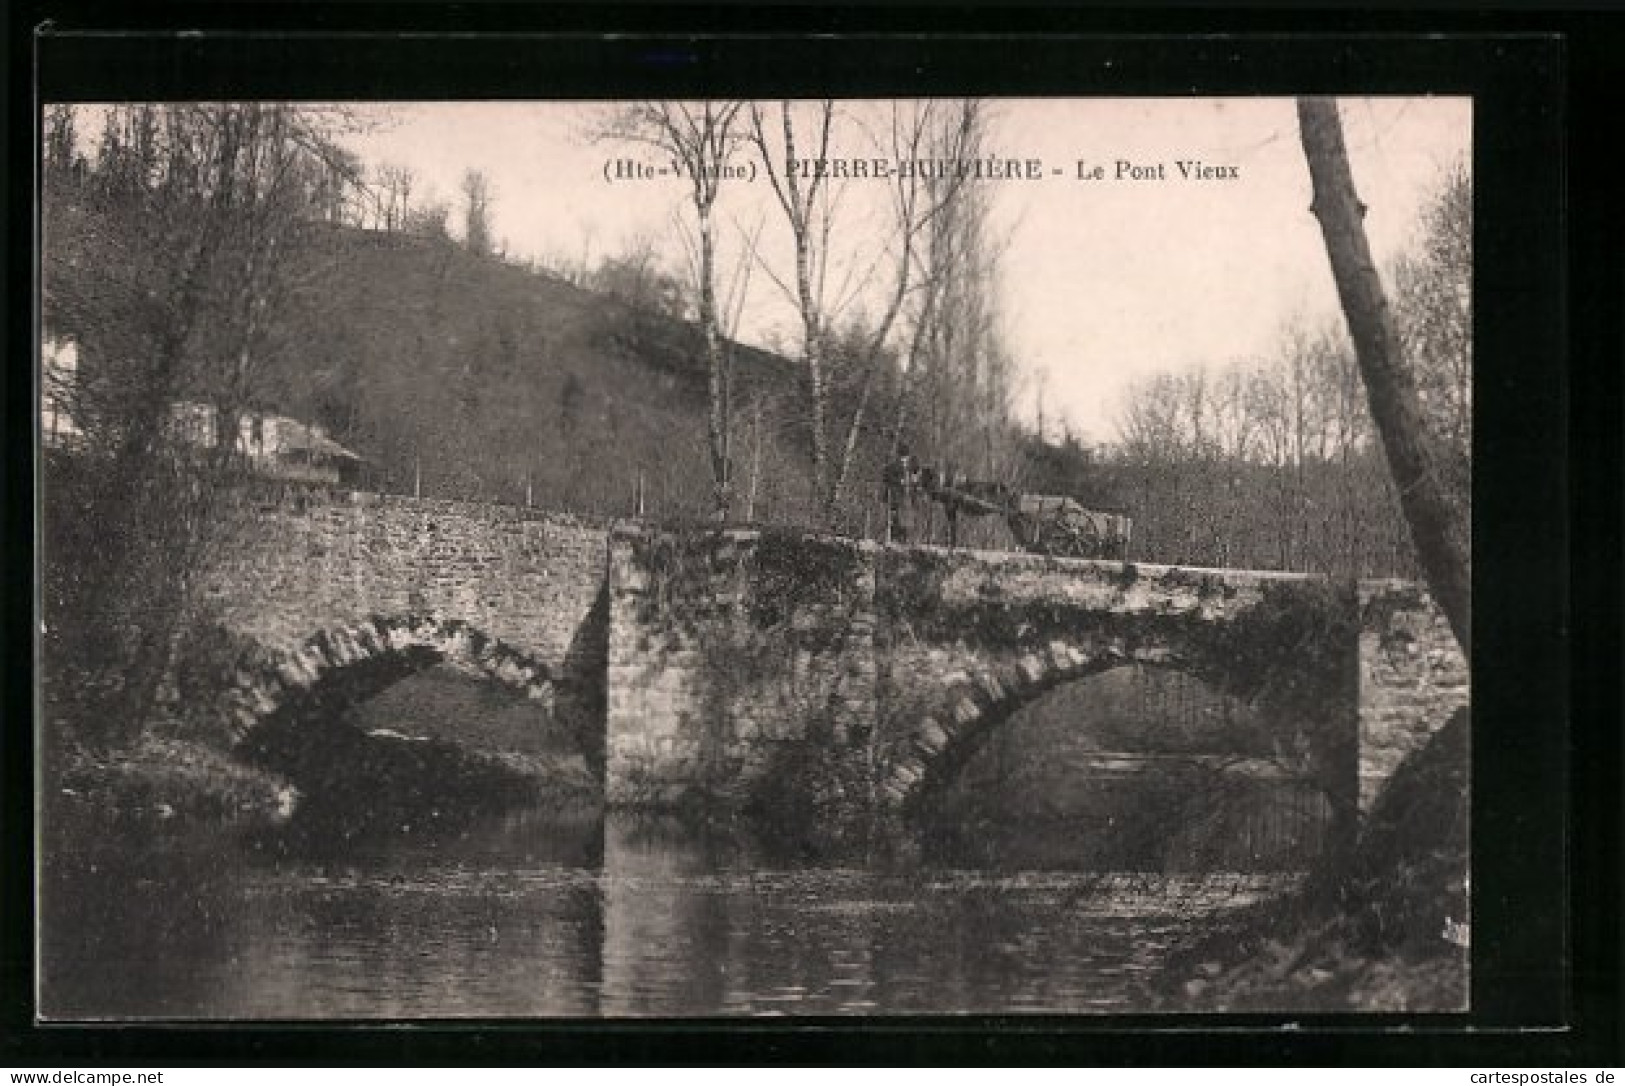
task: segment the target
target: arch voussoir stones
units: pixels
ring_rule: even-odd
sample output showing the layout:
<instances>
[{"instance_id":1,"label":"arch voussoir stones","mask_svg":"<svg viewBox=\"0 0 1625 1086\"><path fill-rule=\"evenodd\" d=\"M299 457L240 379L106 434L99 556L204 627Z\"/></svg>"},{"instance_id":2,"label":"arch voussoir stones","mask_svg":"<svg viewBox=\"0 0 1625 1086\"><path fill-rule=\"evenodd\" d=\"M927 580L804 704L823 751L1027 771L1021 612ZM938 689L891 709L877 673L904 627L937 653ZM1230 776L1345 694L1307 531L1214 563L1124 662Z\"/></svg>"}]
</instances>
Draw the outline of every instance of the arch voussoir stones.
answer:
<instances>
[{"instance_id":1,"label":"arch voussoir stones","mask_svg":"<svg viewBox=\"0 0 1625 1086\"><path fill-rule=\"evenodd\" d=\"M1069 643L1057 640L1049 643L1047 647L1047 655L1052 672L1066 673L1081 665L1083 661L1082 654L1077 652Z\"/></svg>"},{"instance_id":2,"label":"arch voussoir stones","mask_svg":"<svg viewBox=\"0 0 1625 1086\"><path fill-rule=\"evenodd\" d=\"M1014 666L1029 687L1038 685L1045 679L1048 673L1048 666L1038 655L1030 654L1019 659Z\"/></svg>"},{"instance_id":3,"label":"arch voussoir stones","mask_svg":"<svg viewBox=\"0 0 1625 1086\"><path fill-rule=\"evenodd\" d=\"M996 665L993 673L1000 686L1007 696L1020 696L1028 692L1032 685L1028 680L1020 667L1016 663L1009 662Z\"/></svg>"},{"instance_id":4,"label":"arch voussoir stones","mask_svg":"<svg viewBox=\"0 0 1625 1086\"><path fill-rule=\"evenodd\" d=\"M338 631L333 639L339 662L347 665L371 658L372 653L362 642L358 629L345 628Z\"/></svg>"},{"instance_id":5,"label":"arch voussoir stones","mask_svg":"<svg viewBox=\"0 0 1625 1086\"><path fill-rule=\"evenodd\" d=\"M554 702L555 679L547 666L461 620L428 615L413 615L397 618L375 616L351 625L317 631L298 646L262 666L236 670L230 689L222 694L221 707L232 742L241 743L261 722L309 696L323 683L357 667L394 656L408 657L411 661L398 678L445 658L468 664L497 683L551 706Z\"/></svg>"},{"instance_id":6,"label":"arch voussoir stones","mask_svg":"<svg viewBox=\"0 0 1625 1086\"><path fill-rule=\"evenodd\" d=\"M949 744L951 737L949 733L935 718L928 716L922 720L913 737L915 745L933 755L941 752Z\"/></svg>"},{"instance_id":7,"label":"arch voussoir stones","mask_svg":"<svg viewBox=\"0 0 1625 1086\"><path fill-rule=\"evenodd\" d=\"M977 673L973 678L973 696L982 704L984 709L997 705L1009 695L1011 691L995 670L984 670Z\"/></svg>"},{"instance_id":8,"label":"arch voussoir stones","mask_svg":"<svg viewBox=\"0 0 1625 1086\"><path fill-rule=\"evenodd\" d=\"M934 699L935 709L918 720L906 748L910 753L895 765L882 792L893 802L905 806L917 796L936 766L956 757L949 752L1057 684L1107 666L1128 662L1132 657L1120 640L1079 643L1057 638L1040 648L1029 649L1017 658L960 669L944 675L943 691Z\"/></svg>"}]
</instances>

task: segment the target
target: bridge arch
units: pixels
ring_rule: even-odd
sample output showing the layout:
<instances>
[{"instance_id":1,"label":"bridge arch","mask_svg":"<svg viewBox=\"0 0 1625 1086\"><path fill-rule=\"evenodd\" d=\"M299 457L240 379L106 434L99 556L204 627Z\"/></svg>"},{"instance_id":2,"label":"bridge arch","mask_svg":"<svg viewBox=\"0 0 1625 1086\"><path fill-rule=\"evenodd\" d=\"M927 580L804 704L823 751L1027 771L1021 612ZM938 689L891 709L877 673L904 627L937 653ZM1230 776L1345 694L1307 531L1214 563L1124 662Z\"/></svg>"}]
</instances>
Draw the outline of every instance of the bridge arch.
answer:
<instances>
[{"instance_id":1,"label":"bridge arch","mask_svg":"<svg viewBox=\"0 0 1625 1086\"><path fill-rule=\"evenodd\" d=\"M240 665L223 699L231 740L238 746L262 725L365 699L402 680L447 660L461 664L553 711L562 684L544 663L484 633L466 621L435 614L419 614L394 617L378 616L356 623L318 631L296 648L264 663Z\"/></svg>"},{"instance_id":2,"label":"bridge arch","mask_svg":"<svg viewBox=\"0 0 1625 1086\"><path fill-rule=\"evenodd\" d=\"M899 808L909 813L917 809L924 797L948 781L993 734L1019 711L1062 685L1133 664L1187 671L1222 690L1231 685L1229 671L1200 646L1171 639L1090 641L1055 640L1012 661L972 667L953 675L916 721L893 762L882 790Z\"/></svg>"}]
</instances>

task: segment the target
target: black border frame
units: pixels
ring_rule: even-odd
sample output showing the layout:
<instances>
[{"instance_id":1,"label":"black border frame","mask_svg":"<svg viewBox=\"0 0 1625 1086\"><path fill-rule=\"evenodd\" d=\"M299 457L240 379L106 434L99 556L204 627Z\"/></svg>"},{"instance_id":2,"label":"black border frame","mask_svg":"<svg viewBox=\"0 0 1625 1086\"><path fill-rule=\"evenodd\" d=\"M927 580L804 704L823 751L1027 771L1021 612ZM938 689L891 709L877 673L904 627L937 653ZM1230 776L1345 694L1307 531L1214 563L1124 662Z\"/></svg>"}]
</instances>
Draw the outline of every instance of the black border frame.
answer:
<instances>
[{"instance_id":1,"label":"black border frame","mask_svg":"<svg viewBox=\"0 0 1625 1086\"><path fill-rule=\"evenodd\" d=\"M9 554L32 553L31 388L33 138L32 72L42 99L205 97L400 98L679 96L725 85L731 94L916 94L1469 93L1474 95L1478 362L1475 447L1474 1010L1465 1016L1356 1015L1306 1019L1289 1031L1280 1016L997 1017L607 1022L441 1022L407 1030L370 1024L124 1027L38 1026L32 1020L32 892L20 858L32 856L32 753L26 728L5 728L0 1058L92 1062L550 1063L749 1062L1234 1062L1619 1063L1618 801L1605 776L1618 760L1618 480L1619 214L1602 174L1589 194L1564 183L1601 165L1606 140L1582 138L1619 103L1620 24L1598 16L1414 16L1348 10L1313 20L1289 13L1040 11L625 8L615 12L499 5L102 6L39 1L12 10L8 294L5 438L8 470L0 483ZM7 561L3 720L31 720L31 563ZM1563 433L1587 455L1567 457ZM1604 497L1583 516L1579 500Z\"/></svg>"}]
</instances>

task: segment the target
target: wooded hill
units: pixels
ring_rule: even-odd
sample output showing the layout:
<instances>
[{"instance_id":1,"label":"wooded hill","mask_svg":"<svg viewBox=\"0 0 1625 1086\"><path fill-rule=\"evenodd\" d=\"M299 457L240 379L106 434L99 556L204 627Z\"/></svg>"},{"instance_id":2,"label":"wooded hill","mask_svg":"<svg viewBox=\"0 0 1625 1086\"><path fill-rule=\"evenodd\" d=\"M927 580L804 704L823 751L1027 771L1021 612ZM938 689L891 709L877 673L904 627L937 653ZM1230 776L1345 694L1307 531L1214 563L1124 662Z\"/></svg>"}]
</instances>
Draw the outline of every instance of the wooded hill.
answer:
<instances>
[{"instance_id":1,"label":"wooded hill","mask_svg":"<svg viewBox=\"0 0 1625 1086\"><path fill-rule=\"evenodd\" d=\"M443 497L540 505L605 515L629 514L640 476L649 515L685 516L701 514L710 486L704 441L705 378L695 326L457 246L449 240L322 226L306 232L297 294L291 299L264 386L274 408L320 422L369 462L368 483L379 489ZM758 516L773 514L773 501L800 481L798 432L789 422L797 389L796 373L788 361L738 344L731 353L742 450L773 483L759 486ZM760 450L750 431L760 407Z\"/></svg>"},{"instance_id":2,"label":"wooded hill","mask_svg":"<svg viewBox=\"0 0 1625 1086\"><path fill-rule=\"evenodd\" d=\"M628 515L640 476L649 515L698 516L710 491L703 430L706 385L695 326L468 249L447 238L306 222L282 259L276 312L256 344L254 408L317 423L366 460L363 486L437 498L533 504L602 515ZM47 277L47 330L79 340L85 379L95 382L137 343L119 298L135 273L117 236L92 208L60 208ZM805 439L795 420L798 375L791 362L767 352L736 343L732 353L741 476L758 475L758 518L783 518L805 489ZM181 391L205 399L207 387Z\"/></svg>"},{"instance_id":3,"label":"wooded hill","mask_svg":"<svg viewBox=\"0 0 1625 1086\"><path fill-rule=\"evenodd\" d=\"M306 222L288 255L278 315L260 342L254 407L322 424L334 438L366 459L363 483L368 489L553 508L594 515L623 516L634 512L640 480L646 516L698 520L707 515L710 490L704 427L706 393L700 332L691 322L488 255L474 254L450 238ZM1101 458L1073 439L1046 442L1029 433L1019 438L1017 485L1031 491L1068 494L1092 506L1124 509L1136 520L1135 558L1195 564L1307 568L1309 544L1362 552L1361 573L1408 572L1411 558L1373 447L1355 467L1311 464L1300 471L1222 462L1184 464L1178 471L1128 458ZM785 523L813 522L804 374L793 362L769 351L733 344L734 441L741 519ZM87 257L64 264L50 289L59 331L81 338L88 367L116 352L123 333L110 329L107 312L84 313L84 300L104 297L85 262L117 260L117 253L96 252L107 232L87 227ZM885 434L864 434L845 528L878 536L883 522L878 483ZM1013 546L1003 524L990 519L966 527L972 545ZM1264 524L1291 523L1291 544L1257 538ZM1302 502L1335 497L1306 521Z\"/></svg>"}]
</instances>

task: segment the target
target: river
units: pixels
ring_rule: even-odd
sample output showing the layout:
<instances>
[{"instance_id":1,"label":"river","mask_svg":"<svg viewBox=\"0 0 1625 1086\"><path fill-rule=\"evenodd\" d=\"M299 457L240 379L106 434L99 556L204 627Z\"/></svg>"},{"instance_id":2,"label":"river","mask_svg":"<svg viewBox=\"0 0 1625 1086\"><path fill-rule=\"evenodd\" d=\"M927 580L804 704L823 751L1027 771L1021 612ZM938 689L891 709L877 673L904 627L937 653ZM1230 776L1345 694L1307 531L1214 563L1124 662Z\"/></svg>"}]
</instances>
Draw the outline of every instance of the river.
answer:
<instances>
[{"instance_id":1,"label":"river","mask_svg":"<svg viewBox=\"0 0 1625 1086\"><path fill-rule=\"evenodd\" d=\"M59 824L69 838L94 842L71 853L49 849L42 887L42 1011L53 1019L309 1019L847 1015L963 1013L1129 1013L1152 1009L1147 989L1174 948L1219 923L1227 910L1284 888L1291 876L1243 873L1194 875L880 864L808 865L777 858L733 836L620 818L570 825L538 810L486 817L455 831L399 834L353 843L179 829L161 821L89 836Z\"/></svg>"}]
</instances>

